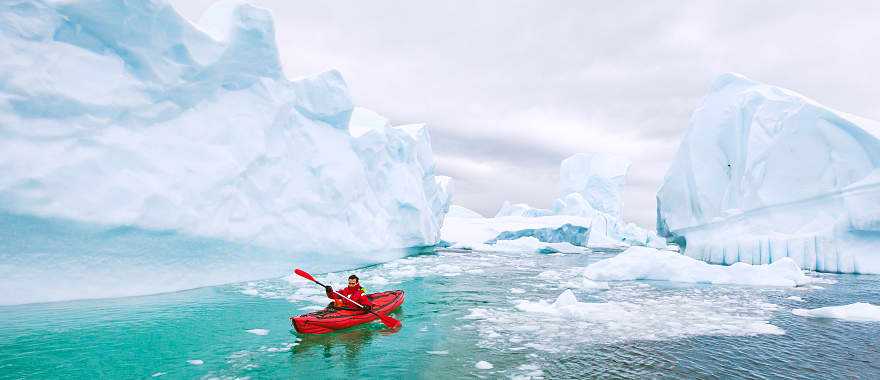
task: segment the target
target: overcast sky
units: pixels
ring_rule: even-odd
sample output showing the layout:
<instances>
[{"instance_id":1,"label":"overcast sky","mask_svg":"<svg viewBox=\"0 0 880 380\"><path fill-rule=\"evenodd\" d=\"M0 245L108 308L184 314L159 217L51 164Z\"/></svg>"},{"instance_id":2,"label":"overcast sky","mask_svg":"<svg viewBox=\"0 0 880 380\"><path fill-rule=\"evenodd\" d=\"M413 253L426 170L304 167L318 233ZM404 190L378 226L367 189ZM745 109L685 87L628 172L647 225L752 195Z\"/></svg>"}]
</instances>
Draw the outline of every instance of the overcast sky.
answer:
<instances>
[{"instance_id":1,"label":"overcast sky","mask_svg":"<svg viewBox=\"0 0 880 380\"><path fill-rule=\"evenodd\" d=\"M334 68L342 71L356 103L385 115L395 124L425 122L429 126L439 172L456 178L455 202L492 217L505 199L547 208L558 195L559 161L577 152L612 152L626 156L633 162L624 195L624 218L652 228L655 221L655 195L692 112L716 75L730 70L764 82L790 88L836 109L880 120L880 2L734 1L666 1L655 4L643 1L319 1L255 0L251 2L274 12L278 44L287 75L293 79ZM175 7L194 22L214 0L173 0Z\"/></svg>"}]
</instances>

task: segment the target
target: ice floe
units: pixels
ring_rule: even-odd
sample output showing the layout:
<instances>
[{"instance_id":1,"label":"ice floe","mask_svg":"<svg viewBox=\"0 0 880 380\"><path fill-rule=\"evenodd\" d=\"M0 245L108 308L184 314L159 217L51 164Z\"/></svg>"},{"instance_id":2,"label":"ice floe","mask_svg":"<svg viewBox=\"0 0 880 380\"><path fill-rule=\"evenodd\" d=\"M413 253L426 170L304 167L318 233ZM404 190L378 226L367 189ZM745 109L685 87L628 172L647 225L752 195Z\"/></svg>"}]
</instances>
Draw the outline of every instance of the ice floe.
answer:
<instances>
[{"instance_id":1,"label":"ice floe","mask_svg":"<svg viewBox=\"0 0 880 380\"><path fill-rule=\"evenodd\" d=\"M493 364L486 361L480 361L475 364L475 368L483 370L486 370L494 368Z\"/></svg>"},{"instance_id":2,"label":"ice floe","mask_svg":"<svg viewBox=\"0 0 880 380\"><path fill-rule=\"evenodd\" d=\"M588 279L605 281L640 280L657 280L681 282L767 286L800 286L817 282L816 278L806 276L793 260L784 258L767 265L753 265L739 262L729 266L709 264L677 253L644 247L632 247L618 255L592 264L585 269L584 274Z\"/></svg>"},{"instance_id":3,"label":"ice floe","mask_svg":"<svg viewBox=\"0 0 880 380\"><path fill-rule=\"evenodd\" d=\"M880 321L880 306L862 302L847 305L823 307L815 309L793 309L792 313L800 316L818 318L829 318L853 321Z\"/></svg>"}]
</instances>

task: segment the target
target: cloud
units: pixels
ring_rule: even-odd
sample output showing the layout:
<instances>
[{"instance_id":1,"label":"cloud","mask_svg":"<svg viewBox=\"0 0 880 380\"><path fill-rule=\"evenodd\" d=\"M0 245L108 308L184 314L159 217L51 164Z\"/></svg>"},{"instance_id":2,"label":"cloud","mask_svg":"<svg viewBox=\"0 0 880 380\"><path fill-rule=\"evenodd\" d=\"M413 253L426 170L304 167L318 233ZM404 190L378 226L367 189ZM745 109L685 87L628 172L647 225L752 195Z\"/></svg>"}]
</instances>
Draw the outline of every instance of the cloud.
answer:
<instances>
[{"instance_id":1,"label":"cloud","mask_svg":"<svg viewBox=\"0 0 880 380\"><path fill-rule=\"evenodd\" d=\"M610 2L452 1L431 2L371 1L308 2L280 0L254 0L256 4L273 10L284 69L293 78L336 68L344 74L357 104L387 115L395 124L426 121L431 131L439 171L458 178L456 203L493 215L504 199L547 207L557 195L558 162L576 152L610 151L628 156L633 162L624 197L624 217L646 226L654 226L655 194L693 111L715 76L732 70L761 81L793 89L837 109L879 120L880 79L873 74L880 65L880 28L875 27L880 11L873 1L838 3L817 1L781 2L747 1ZM194 21L212 0L173 0L176 7Z\"/></svg>"}]
</instances>

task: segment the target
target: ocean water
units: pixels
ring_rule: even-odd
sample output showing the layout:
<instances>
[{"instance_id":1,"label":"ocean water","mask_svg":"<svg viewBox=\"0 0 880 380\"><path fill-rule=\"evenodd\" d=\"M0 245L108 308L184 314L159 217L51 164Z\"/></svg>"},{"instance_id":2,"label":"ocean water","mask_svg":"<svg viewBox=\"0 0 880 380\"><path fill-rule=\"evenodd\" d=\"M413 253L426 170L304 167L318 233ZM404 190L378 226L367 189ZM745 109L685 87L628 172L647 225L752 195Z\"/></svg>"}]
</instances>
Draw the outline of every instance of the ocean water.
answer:
<instances>
[{"instance_id":1,"label":"ocean water","mask_svg":"<svg viewBox=\"0 0 880 380\"><path fill-rule=\"evenodd\" d=\"M803 318L792 314L790 310L863 302L880 304L880 276L812 274L828 281L819 287L779 288L686 284L655 281L631 281L600 284L583 281L580 273L586 265L617 253L599 252L579 255L545 255L533 253L492 253L443 250L352 271L317 275L318 279L341 286L350 272L359 274L368 291L405 289L407 302L393 315L403 322L403 329L391 334L378 322L327 335L301 336L293 332L288 318L327 305L322 289L297 277L249 282L151 296L0 307L0 378L135 379L158 378L431 378L779 378L802 379L837 378L880 378L880 323ZM571 289L580 302L595 303L594 313L576 316L554 313L550 304L566 289Z\"/></svg>"}]
</instances>

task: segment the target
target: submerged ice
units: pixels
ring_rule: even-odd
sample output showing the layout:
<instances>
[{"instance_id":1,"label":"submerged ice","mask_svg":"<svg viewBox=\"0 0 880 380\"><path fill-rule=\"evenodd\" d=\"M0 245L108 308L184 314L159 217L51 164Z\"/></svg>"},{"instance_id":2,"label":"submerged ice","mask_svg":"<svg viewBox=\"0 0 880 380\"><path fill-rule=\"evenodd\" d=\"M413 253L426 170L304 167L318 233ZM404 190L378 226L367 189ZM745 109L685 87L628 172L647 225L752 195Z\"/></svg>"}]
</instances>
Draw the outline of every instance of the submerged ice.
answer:
<instances>
[{"instance_id":1,"label":"submerged ice","mask_svg":"<svg viewBox=\"0 0 880 380\"><path fill-rule=\"evenodd\" d=\"M196 26L184 19L165 1L131 1L90 0L73 2L15 1L0 3L0 87L0 227L15 239L0 244L0 304L142 294L281 275L293 258L350 266L390 259L403 253L389 253L388 249L437 244L451 192L449 178L435 176L429 136L423 124L395 127L371 111L354 108L345 83L338 71L331 71L297 81L288 80L282 72L271 14L267 10L234 2L222 2L208 10ZM90 231L72 244L31 248L27 234L44 234L42 241L54 239L44 227L58 224ZM132 285L132 279L147 279L158 273L161 279ZM132 244L135 252L119 254ZM66 267L61 273L46 268Z\"/></svg>"},{"instance_id":2,"label":"submerged ice","mask_svg":"<svg viewBox=\"0 0 880 380\"><path fill-rule=\"evenodd\" d=\"M657 225L660 233L684 246L685 255L714 263L730 264L736 262L759 264L790 258L802 268L820 271L852 273L880 273L880 141L880 123L834 110L789 90L759 83L735 74L725 74L716 79L709 93L693 114L676 156L657 194Z\"/></svg>"}]
</instances>

